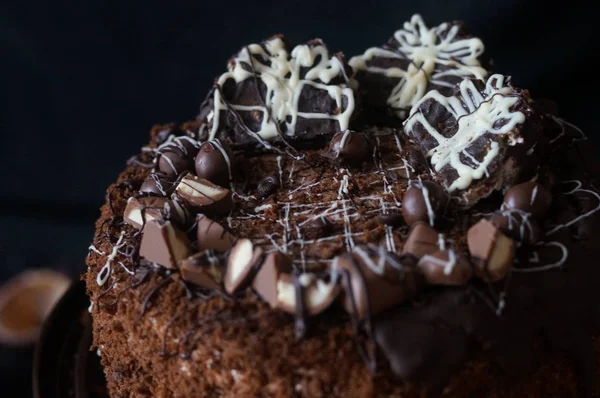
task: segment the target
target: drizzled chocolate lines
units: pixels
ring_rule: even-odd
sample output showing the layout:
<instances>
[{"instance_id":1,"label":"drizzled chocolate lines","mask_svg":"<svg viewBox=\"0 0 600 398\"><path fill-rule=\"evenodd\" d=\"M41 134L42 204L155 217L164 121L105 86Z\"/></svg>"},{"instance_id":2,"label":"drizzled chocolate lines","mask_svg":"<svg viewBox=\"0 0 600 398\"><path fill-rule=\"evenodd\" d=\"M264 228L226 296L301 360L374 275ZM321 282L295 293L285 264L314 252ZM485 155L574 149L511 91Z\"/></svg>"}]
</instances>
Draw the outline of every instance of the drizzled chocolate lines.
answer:
<instances>
[{"instance_id":1,"label":"drizzled chocolate lines","mask_svg":"<svg viewBox=\"0 0 600 398\"><path fill-rule=\"evenodd\" d=\"M546 236L551 235L560 230L568 227L590 216L600 210L600 195L596 192L592 190L586 189L582 189L583 183L578 180L572 180L561 182L564 184L575 184L574 188L568 191L561 193L563 195L571 195L575 194L579 192L588 193L595 197L598 201L597 206L591 210L588 211L580 215L568 222L564 224L558 225L546 232Z\"/></svg>"}]
</instances>

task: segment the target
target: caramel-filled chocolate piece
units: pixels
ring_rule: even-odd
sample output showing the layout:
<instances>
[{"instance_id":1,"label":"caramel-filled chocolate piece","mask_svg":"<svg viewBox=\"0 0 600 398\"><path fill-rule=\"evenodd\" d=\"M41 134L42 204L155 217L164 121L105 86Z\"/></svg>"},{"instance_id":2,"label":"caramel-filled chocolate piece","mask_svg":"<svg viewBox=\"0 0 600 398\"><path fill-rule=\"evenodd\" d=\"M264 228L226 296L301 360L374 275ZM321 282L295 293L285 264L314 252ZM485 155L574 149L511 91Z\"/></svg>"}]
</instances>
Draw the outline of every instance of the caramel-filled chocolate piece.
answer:
<instances>
[{"instance_id":1,"label":"caramel-filled chocolate piece","mask_svg":"<svg viewBox=\"0 0 600 398\"><path fill-rule=\"evenodd\" d=\"M427 223L420 221L412 225L407 240L404 245L403 252L414 255L415 257L420 258L427 254L430 254L438 250L443 250L445 247L445 237Z\"/></svg>"},{"instance_id":2,"label":"caramel-filled chocolate piece","mask_svg":"<svg viewBox=\"0 0 600 398\"><path fill-rule=\"evenodd\" d=\"M146 223L143 232L140 248L140 255L148 261L156 263L170 269L177 269L179 262L189 256L190 252L190 243L185 233L175 228L170 221L165 221L153 220Z\"/></svg>"},{"instance_id":3,"label":"caramel-filled chocolate piece","mask_svg":"<svg viewBox=\"0 0 600 398\"><path fill-rule=\"evenodd\" d=\"M206 251L202 251L191 256L185 259L181 262L180 271L182 278L186 281L203 288L212 289L221 289L221 284L223 277L223 265L218 257Z\"/></svg>"},{"instance_id":4,"label":"caramel-filled chocolate piece","mask_svg":"<svg viewBox=\"0 0 600 398\"><path fill-rule=\"evenodd\" d=\"M202 214L198 214L196 219L197 221L197 244L198 250L214 250L220 252L225 252L233 246L237 238L221 225Z\"/></svg>"},{"instance_id":5,"label":"caramel-filled chocolate piece","mask_svg":"<svg viewBox=\"0 0 600 398\"><path fill-rule=\"evenodd\" d=\"M167 202L167 198L157 197L129 197L123 216L124 221L137 229L141 229L144 227L145 223L149 221L163 218L164 207Z\"/></svg>"},{"instance_id":6,"label":"caramel-filled chocolate piece","mask_svg":"<svg viewBox=\"0 0 600 398\"><path fill-rule=\"evenodd\" d=\"M426 283L434 285L463 285L467 283L473 274L472 268L466 259L458 254L452 249L446 249L444 250L439 250L431 254L427 254L420 259L418 263L418 268L425 277Z\"/></svg>"},{"instance_id":7,"label":"caramel-filled chocolate piece","mask_svg":"<svg viewBox=\"0 0 600 398\"><path fill-rule=\"evenodd\" d=\"M529 181L514 186L507 191L504 197L504 202L503 207L507 209L518 209L532 214L534 218L541 219L547 212L549 210L552 203L552 194L542 185L533 181Z\"/></svg>"},{"instance_id":8,"label":"caramel-filled chocolate piece","mask_svg":"<svg viewBox=\"0 0 600 398\"><path fill-rule=\"evenodd\" d=\"M402 203L402 213L407 224L411 225L418 221L427 221L431 226L435 226L436 218L443 214L448 203L448 196L445 190L438 184L432 181L411 181L410 186L404 195Z\"/></svg>"},{"instance_id":9,"label":"caramel-filled chocolate piece","mask_svg":"<svg viewBox=\"0 0 600 398\"><path fill-rule=\"evenodd\" d=\"M195 167L196 175L213 183L225 187L229 187L232 179L232 170L234 158L228 146L217 139L205 142L201 146L195 158Z\"/></svg>"},{"instance_id":10,"label":"caramel-filled chocolate piece","mask_svg":"<svg viewBox=\"0 0 600 398\"><path fill-rule=\"evenodd\" d=\"M346 311L360 319L375 315L393 306L401 303L413 297L420 289L423 284L423 279L416 271L416 258L409 255L399 256L393 253L385 251L382 247L372 248L364 246L357 246L352 254L348 252L338 256L334 259L332 273L339 272L342 278L342 286L344 287L343 304Z\"/></svg>"},{"instance_id":11,"label":"caramel-filled chocolate piece","mask_svg":"<svg viewBox=\"0 0 600 398\"><path fill-rule=\"evenodd\" d=\"M301 311L310 316L316 315L324 311L333 303L340 293L340 288L336 280L331 280L327 282L311 273L303 273L296 277L289 274L285 273L280 275L277 285L277 302L276 307L292 314L297 314ZM297 303L297 290L300 288L302 303Z\"/></svg>"},{"instance_id":12,"label":"caramel-filled chocolate piece","mask_svg":"<svg viewBox=\"0 0 600 398\"><path fill-rule=\"evenodd\" d=\"M542 233L540 226L531 214L517 209L496 211L490 218L490 221L507 236L526 245L534 245L541 239Z\"/></svg>"},{"instance_id":13,"label":"caramel-filled chocolate piece","mask_svg":"<svg viewBox=\"0 0 600 398\"><path fill-rule=\"evenodd\" d=\"M476 266L479 275L484 279L492 281L497 281L503 278L508 272L513 265L515 254L515 243L513 240L501 233L499 229L491 222L487 220L481 220L468 230L467 237L469 250Z\"/></svg>"},{"instance_id":14,"label":"caramel-filled chocolate piece","mask_svg":"<svg viewBox=\"0 0 600 398\"><path fill-rule=\"evenodd\" d=\"M250 285L264 259L264 255L263 250L259 247L254 245L250 239L239 239L233 247L227 259L227 267L224 279L224 286L226 291L230 294L240 291Z\"/></svg>"},{"instance_id":15,"label":"caramel-filled chocolate piece","mask_svg":"<svg viewBox=\"0 0 600 398\"><path fill-rule=\"evenodd\" d=\"M487 81L467 79L460 81L452 94L444 95L437 91L430 91L413 107L405 124L405 131L417 144L427 157L432 170L450 194L454 196L461 206L470 207L493 192L532 176L539 165L544 140L539 118L531 108L531 100L527 91L512 87L509 77L497 74L488 77Z\"/></svg>"},{"instance_id":16,"label":"caramel-filled chocolate piece","mask_svg":"<svg viewBox=\"0 0 600 398\"><path fill-rule=\"evenodd\" d=\"M194 176L191 173L184 176L176 187L175 192L179 198L192 208L200 212L208 214L224 214L229 212L233 205L231 194L230 190L214 184L205 179Z\"/></svg>"},{"instance_id":17,"label":"caramel-filled chocolate piece","mask_svg":"<svg viewBox=\"0 0 600 398\"><path fill-rule=\"evenodd\" d=\"M329 146L329 155L345 164L353 166L359 166L372 152L370 143L364 135L351 130L345 130L347 131L337 133L331 140Z\"/></svg>"},{"instance_id":18,"label":"caramel-filled chocolate piece","mask_svg":"<svg viewBox=\"0 0 600 398\"><path fill-rule=\"evenodd\" d=\"M272 307L276 307L277 305L278 290L277 286L281 275L284 273L291 273L292 269L292 259L286 255L280 252L272 252L267 254L254 279L252 285L255 291Z\"/></svg>"}]
</instances>

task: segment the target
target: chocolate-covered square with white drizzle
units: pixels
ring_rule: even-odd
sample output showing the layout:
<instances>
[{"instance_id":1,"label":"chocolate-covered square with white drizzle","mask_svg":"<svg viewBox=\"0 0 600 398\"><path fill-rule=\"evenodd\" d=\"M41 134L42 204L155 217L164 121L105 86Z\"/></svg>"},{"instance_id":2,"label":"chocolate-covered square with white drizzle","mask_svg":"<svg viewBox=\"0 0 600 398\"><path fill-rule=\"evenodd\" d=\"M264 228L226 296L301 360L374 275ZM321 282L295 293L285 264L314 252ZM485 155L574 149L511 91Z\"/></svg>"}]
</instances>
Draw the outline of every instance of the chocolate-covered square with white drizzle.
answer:
<instances>
[{"instance_id":1,"label":"chocolate-covered square with white drizzle","mask_svg":"<svg viewBox=\"0 0 600 398\"><path fill-rule=\"evenodd\" d=\"M220 76L201 107L199 118L208 124L201 132L200 139L210 139L219 138L235 147L250 146L271 148L271 141L285 141L310 140L323 136L331 136L348 128L355 106L355 100L349 77L352 72L341 53L331 54L320 39L313 40L304 45L299 45L291 49L283 36L276 36L259 44L251 44L242 48L229 62L228 71Z\"/></svg>"},{"instance_id":2,"label":"chocolate-covered square with white drizzle","mask_svg":"<svg viewBox=\"0 0 600 398\"><path fill-rule=\"evenodd\" d=\"M465 79L459 83L452 94L447 96L436 90L428 93L411 109L410 115L404 124L406 133L414 139L427 159L434 173L448 191L464 205L469 206L496 190L504 189L531 176L539 162L539 149L543 146L542 133L538 115L533 110L528 92L514 87L507 76L494 74L485 83L481 80Z\"/></svg>"},{"instance_id":3,"label":"chocolate-covered square with white drizzle","mask_svg":"<svg viewBox=\"0 0 600 398\"><path fill-rule=\"evenodd\" d=\"M404 23L403 28L396 31L384 46L368 48L363 55L352 57L349 62L354 70L365 108L375 112L379 116L383 114L397 118L403 119L408 115L408 111L430 90L437 90L445 94L450 93L455 85L465 78L485 79L487 71L480 66L479 57L484 52L484 46L481 40L467 34L461 22L455 21L428 28L420 15L414 15L411 20ZM374 122L382 122L378 116Z\"/></svg>"}]
</instances>

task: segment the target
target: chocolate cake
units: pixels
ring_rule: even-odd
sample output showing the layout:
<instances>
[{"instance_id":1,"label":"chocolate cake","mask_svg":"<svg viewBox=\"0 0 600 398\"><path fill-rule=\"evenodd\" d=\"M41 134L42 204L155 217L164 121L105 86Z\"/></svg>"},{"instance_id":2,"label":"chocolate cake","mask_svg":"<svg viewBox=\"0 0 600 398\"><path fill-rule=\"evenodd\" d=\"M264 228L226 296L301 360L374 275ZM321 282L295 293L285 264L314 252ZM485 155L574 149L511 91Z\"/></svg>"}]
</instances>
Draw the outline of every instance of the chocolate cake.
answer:
<instances>
[{"instance_id":1,"label":"chocolate cake","mask_svg":"<svg viewBox=\"0 0 600 398\"><path fill-rule=\"evenodd\" d=\"M111 397L421 397L549 397L592 396L595 390L600 274L593 259L600 256L598 241L600 200L596 154L578 127L560 118L551 102L539 100L497 71L485 71L478 62L484 44L466 34L458 21L430 28L416 15L381 48L375 47L347 63L341 54L331 54L321 39L293 47L282 35L240 49L202 103L196 121L153 126L148 143L109 188L87 260L86 280L94 331L93 348L99 350Z\"/></svg>"}]
</instances>

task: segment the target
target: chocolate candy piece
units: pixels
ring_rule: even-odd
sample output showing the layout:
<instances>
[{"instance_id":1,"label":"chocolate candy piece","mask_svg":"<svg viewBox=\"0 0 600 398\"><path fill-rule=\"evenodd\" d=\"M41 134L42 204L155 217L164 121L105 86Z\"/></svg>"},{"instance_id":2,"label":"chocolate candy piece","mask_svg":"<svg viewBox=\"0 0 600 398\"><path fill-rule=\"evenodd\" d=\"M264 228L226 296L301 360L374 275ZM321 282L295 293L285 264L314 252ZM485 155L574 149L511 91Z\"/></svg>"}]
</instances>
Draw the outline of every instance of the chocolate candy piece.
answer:
<instances>
[{"instance_id":1,"label":"chocolate candy piece","mask_svg":"<svg viewBox=\"0 0 600 398\"><path fill-rule=\"evenodd\" d=\"M433 253L436 251L445 249L445 237L427 223L419 221L412 226L402 252L411 254L419 258L423 257L424 255Z\"/></svg>"},{"instance_id":2,"label":"chocolate candy piece","mask_svg":"<svg viewBox=\"0 0 600 398\"><path fill-rule=\"evenodd\" d=\"M425 277L427 283L435 285L462 285L466 284L473 274L471 266L465 258L459 255L452 249L447 249L443 250L439 250L433 253L424 255L418 262L418 268Z\"/></svg>"},{"instance_id":3,"label":"chocolate candy piece","mask_svg":"<svg viewBox=\"0 0 600 398\"><path fill-rule=\"evenodd\" d=\"M487 220L481 220L468 230L467 237L469 250L476 266L479 274L482 278L493 282L502 279L508 272L513 265L515 253L515 242L500 232L500 231L494 224Z\"/></svg>"},{"instance_id":4,"label":"chocolate candy piece","mask_svg":"<svg viewBox=\"0 0 600 398\"><path fill-rule=\"evenodd\" d=\"M163 173L158 172L154 172L149 174L142 184L139 191L140 194L154 195L159 196L167 197L172 190L173 186L173 180Z\"/></svg>"},{"instance_id":5,"label":"chocolate candy piece","mask_svg":"<svg viewBox=\"0 0 600 398\"><path fill-rule=\"evenodd\" d=\"M239 291L249 286L263 262L264 258L264 251L259 247L254 245L250 239L239 239L233 247L227 260L227 268L224 280L225 289L230 295Z\"/></svg>"},{"instance_id":6,"label":"chocolate candy piece","mask_svg":"<svg viewBox=\"0 0 600 398\"><path fill-rule=\"evenodd\" d=\"M302 236L307 239L314 240L318 239L327 235L332 232L333 226L325 217L319 217L307 223L302 227Z\"/></svg>"},{"instance_id":7,"label":"chocolate candy piece","mask_svg":"<svg viewBox=\"0 0 600 398\"><path fill-rule=\"evenodd\" d=\"M364 319L369 316L373 316L393 306L408 300L416 294L422 285L422 278L415 270L416 259L411 256L399 256L380 247L374 248L362 246L357 246L353 253L345 253L335 258L332 265L334 274L336 270L348 276L342 278L345 291L343 302L344 308L359 319Z\"/></svg>"},{"instance_id":8,"label":"chocolate candy piece","mask_svg":"<svg viewBox=\"0 0 600 398\"><path fill-rule=\"evenodd\" d=\"M143 230L143 234L140 247L140 255L150 262L156 263L170 269L176 269L179 262L189 256L190 252L190 243L185 233L175 228L170 221L165 221L153 220L147 222Z\"/></svg>"},{"instance_id":9,"label":"chocolate candy piece","mask_svg":"<svg viewBox=\"0 0 600 398\"><path fill-rule=\"evenodd\" d=\"M209 289L221 289L221 283L223 274L222 265L217 257L206 252L207 251L202 251L182 261L180 271L182 278L186 281L198 286Z\"/></svg>"},{"instance_id":10,"label":"chocolate candy piece","mask_svg":"<svg viewBox=\"0 0 600 398\"><path fill-rule=\"evenodd\" d=\"M252 285L256 292L272 307L276 307L278 300L278 290L277 285L282 273L291 273L292 269L292 259L286 255L280 252L272 252L267 254L264 261L261 266L254 279Z\"/></svg>"},{"instance_id":11,"label":"chocolate candy piece","mask_svg":"<svg viewBox=\"0 0 600 398\"><path fill-rule=\"evenodd\" d=\"M448 191L457 197L463 206L470 206L494 191L509 186L533 173L539 164L538 153L544 151L540 147L541 131L539 120L529 106L530 100L527 91L514 88L507 77L497 74L492 76L485 82L465 79L456 87L454 95L445 96L436 91L429 92L413 107L405 124L405 131L419 146L422 153L426 154L433 170L437 174Z\"/></svg>"},{"instance_id":12,"label":"chocolate candy piece","mask_svg":"<svg viewBox=\"0 0 600 398\"><path fill-rule=\"evenodd\" d=\"M178 137L170 140L158 147L158 159L157 166L159 171L170 177L175 177L182 173L182 172L192 170L193 163L193 159L198 150L197 142L189 137Z\"/></svg>"},{"instance_id":13,"label":"chocolate candy piece","mask_svg":"<svg viewBox=\"0 0 600 398\"><path fill-rule=\"evenodd\" d=\"M205 142L201 145L195 160L195 168L196 174L199 178L203 178L215 184L225 187L229 187L232 179L232 164L234 159L228 146L217 139Z\"/></svg>"},{"instance_id":14,"label":"chocolate candy piece","mask_svg":"<svg viewBox=\"0 0 600 398\"><path fill-rule=\"evenodd\" d=\"M351 130L345 130L347 131L337 133L331 140L329 146L329 152L332 157L340 160L345 164L356 166L359 166L367 156L371 155L371 145L364 135Z\"/></svg>"},{"instance_id":15,"label":"chocolate candy piece","mask_svg":"<svg viewBox=\"0 0 600 398\"><path fill-rule=\"evenodd\" d=\"M510 209L495 212L490 218L490 221L507 236L526 245L533 245L540 240L542 232L538 224L531 214L517 209Z\"/></svg>"},{"instance_id":16,"label":"chocolate candy piece","mask_svg":"<svg viewBox=\"0 0 600 398\"><path fill-rule=\"evenodd\" d=\"M387 214L383 214L378 216L379 221L383 224L392 227L396 227L401 225L404 224L404 219L402 215L398 213L391 213Z\"/></svg>"},{"instance_id":17,"label":"chocolate candy piece","mask_svg":"<svg viewBox=\"0 0 600 398\"><path fill-rule=\"evenodd\" d=\"M245 46L229 63L227 72L219 77L215 88L202 105L199 118L207 123L208 127L202 139L220 138L238 146L261 146L271 148L270 141L283 141L289 138L291 143L301 140L311 140L320 136L330 136L347 129L354 110L354 92L349 86L349 77L352 73L341 54L331 55L321 40L314 40L290 50L282 36L276 36L262 43Z\"/></svg>"},{"instance_id":18,"label":"chocolate candy piece","mask_svg":"<svg viewBox=\"0 0 600 398\"><path fill-rule=\"evenodd\" d=\"M129 197L123 217L124 221L137 229L142 229L145 223L152 220L163 218L163 211L165 203L167 203L167 199L160 197Z\"/></svg>"},{"instance_id":19,"label":"chocolate candy piece","mask_svg":"<svg viewBox=\"0 0 600 398\"><path fill-rule=\"evenodd\" d=\"M188 174L183 177L175 188L175 192L179 198L192 208L203 213L210 214L224 214L229 212L232 208L233 204L230 190L214 184L207 180Z\"/></svg>"},{"instance_id":20,"label":"chocolate candy piece","mask_svg":"<svg viewBox=\"0 0 600 398\"><path fill-rule=\"evenodd\" d=\"M545 187L538 183L532 181L528 181L514 186L507 191L504 197L504 202L503 207L509 209L518 209L532 214L532 216L538 219L542 218L550 208L552 201L552 195Z\"/></svg>"},{"instance_id":21,"label":"chocolate candy piece","mask_svg":"<svg viewBox=\"0 0 600 398\"><path fill-rule=\"evenodd\" d=\"M374 47L367 49L363 55L354 57L349 62L355 72L355 77L359 82L359 89L364 105L367 109L384 115L388 114L402 119L406 117L409 109L429 90L437 90L445 94L451 92L451 87L465 78L473 78L484 79L488 72L480 66L479 58L485 48L480 39L472 37L466 33L461 22L455 21L428 28L420 15L414 15L409 22L405 22L402 29L398 30L382 47Z\"/></svg>"},{"instance_id":22,"label":"chocolate candy piece","mask_svg":"<svg viewBox=\"0 0 600 398\"><path fill-rule=\"evenodd\" d=\"M316 315L322 312L330 306L338 296L340 292L340 288L336 281L325 282L312 273L304 273L295 278L290 274L285 273L281 274L277 283L277 302L275 307L292 314L297 314L302 311L307 315ZM298 296L298 290L300 288L302 303L297 302Z\"/></svg>"},{"instance_id":23,"label":"chocolate candy piece","mask_svg":"<svg viewBox=\"0 0 600 398\"><path fill-rule=\"evenodd\" d=\"M276 191L280 184L279 178L275 175L269 175L260 181L257 187L257 195L263 200Z\"/></svg>"},{"instance_id":24,"label":"chocolate candy piece","mask_svg":"<svg viewBox=\"0 0 600 398\"><path fill-rule=\"evenodd\" d=\"M404 195L402 202L402 213L407 224L411 225L418 221L427 221L432 226L434 225L437 217L444 213L448 202L448 197L446 191L439 185L431 181L411 181L410 186Z\"/></svg>"},{"instance_id":25,"label":"chocolate candy piece","mask_svg":"<svg viewBox=\"0 0 600 398\"><path fill-rule=\"evenodd\" d=\"M214 250L220 252L225 252L233 246L237 238L221 225L202 214L198 214L196 219L197 221L197 242L198 250Z\"/></svg>"}]
</instances>

